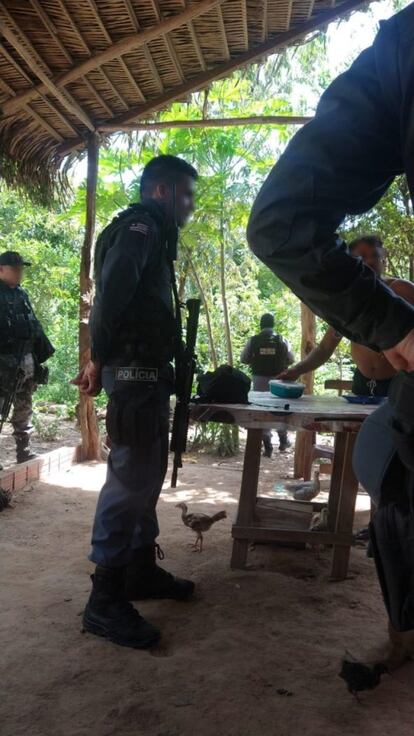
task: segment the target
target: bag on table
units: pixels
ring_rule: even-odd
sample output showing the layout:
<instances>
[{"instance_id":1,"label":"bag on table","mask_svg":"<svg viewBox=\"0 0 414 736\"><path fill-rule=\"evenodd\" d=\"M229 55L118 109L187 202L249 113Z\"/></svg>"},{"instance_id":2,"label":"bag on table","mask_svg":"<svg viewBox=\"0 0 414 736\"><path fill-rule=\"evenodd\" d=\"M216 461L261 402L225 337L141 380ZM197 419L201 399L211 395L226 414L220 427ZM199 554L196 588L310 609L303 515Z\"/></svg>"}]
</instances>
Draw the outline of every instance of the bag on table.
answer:
<instances>
[{"instance_id":1,"label":"bag on table","mask_svg":"<svg viewBox=\"0 0 414 736\"><path fill-rule=\"evenodd\" d=\"M198 382L197 401L201 403L237 403L248 404L248 395L251 385L251 380L245 373L228 365L222 365L213 372L208 372L198 377Z\"/></svg>"}]
</instances>

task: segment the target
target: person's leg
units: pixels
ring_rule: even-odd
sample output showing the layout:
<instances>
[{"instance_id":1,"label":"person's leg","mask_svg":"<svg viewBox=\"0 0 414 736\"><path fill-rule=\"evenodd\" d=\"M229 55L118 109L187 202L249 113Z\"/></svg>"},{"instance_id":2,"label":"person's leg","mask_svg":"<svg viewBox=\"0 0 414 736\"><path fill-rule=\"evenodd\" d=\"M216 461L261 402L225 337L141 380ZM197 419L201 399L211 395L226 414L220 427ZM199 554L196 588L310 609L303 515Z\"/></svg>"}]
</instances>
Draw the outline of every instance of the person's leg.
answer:
<instances>
[{"instance_id":1,"label":"person's leg","mask_svg":"<svg viewBox=\"0 0 414 736\"><path fill-rule=\"evenodd\" d=\"M33 430L32 419L32 397L35 387L31 378L24 381L16 393L13 406L13 411L10 420L13 427L13 434L15 438L16 446L16 459L18 463L24 462L36 456L30 449L30 437Z\"/></svg>"},{"instance_id":2,"label":"person's leg","mask_svg":"<svg viewBox=\"0 0 414 736\"><path fill-rule=\"evenodd\" d=\"M98 499L92 533L92 549L89 559L97 564L115 567L126 566L132 559L132 541L135 530L140 524L152 502L156 480L159 470L156 466L158 455L156 451L159 441L152 448L137 448L113 443L108 458L107 476Z\"/></svg>"},{"instance_id":3,"label":"person's leg","mask_svg":"<svg viewBox=\"0 0 414 736\"><path fill-rule=\"evenodd\" d=\"M279 448L281 452L284 452L287 448L291 446L290 440L289 440L287 431L282 430L284 431L278 431L279 441Z\"/></svg>"},{"instance_id":4,"label":"person's leg","mask_svg":"<svg viewBox=\"0 0 414 736\"><path fill-rule=\"evenodd\" d=\"M139 600L151 598L160 599L170 598L177 600L186 600L192 596L195 587L192 581L179 578L172 575L157 565L157 557L163 560L164 554L156 542L159 532L156 507L166 474L168 461L168 429L169 403L164 408L165 421L162 434L154 447L152 460L150 464L154 471L152 481L152 493L148 495L148 502L144 510L136 521L131 540L131 560L126 572L126 593L129 600Z\"/></svg>"},{"instance_id":5,"label":"person's leg","mask_svg":"<svg viewBox=\"0 0 414 736\"><path fill-rule=\"evenodd\" d=\"M98 500L92 534L92 548L90 559L97 564L92 578L93 588L83 615L83 625L85 630L125 646L136 648L144 648L156 642L160 635L159 631L143 619L128 601L125 592L125 580L127 564L131 561L131 542L135 526L145 511L152 493L152 470L150 462L153 458L153 447L149 452L142 448L135 448L113 442L108 460L107 477ZM114 385L114 373L113 369L104 368L102 374L103 385L109 396L112 392Z\"/></svg>"},{"instance_id":6,"label":"person's leg","mask_svg":"<svg viewBox=\"0 0 414 736\"><path fill-rule=\"evenodd\" d=\"M381 661L391 672L414 655L414 477L410 468L404 466L399 454L399 443L393 427L392 407L386 402L364 422L357 439L353 461L355 473L378 507L370 523L370 537L374 559L385 605L389 618L389 634L388 651L381 656L375 654L375 662ZM374 660L371 656L367 661Z\"/></svg>"},{"instance_id":7,"label":"person's leg","mask_svg":"<svg viewBox=\"0 0 414 736\"><path fill-rule=\"evenodd\" d=\"M272 456L273 451L272 436L272 432L269 428L269 430L263 430L262 440L263 442L264 450L263 455L266 457L271 458Z\"/></svg>"}]
</instances>

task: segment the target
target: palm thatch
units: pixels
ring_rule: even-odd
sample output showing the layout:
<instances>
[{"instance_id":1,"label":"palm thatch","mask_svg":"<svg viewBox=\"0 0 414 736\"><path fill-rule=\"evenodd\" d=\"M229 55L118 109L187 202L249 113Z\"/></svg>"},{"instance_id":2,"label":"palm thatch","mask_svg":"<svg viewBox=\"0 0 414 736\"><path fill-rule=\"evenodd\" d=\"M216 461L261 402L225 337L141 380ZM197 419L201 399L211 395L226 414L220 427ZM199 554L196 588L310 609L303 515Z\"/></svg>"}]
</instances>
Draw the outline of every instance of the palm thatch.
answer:
<instances>
[{"instance_id":1,"label":"palm thatch","mask_svg":"<svg viewBox=\"0 0 414 736\"><path fill-rule=\"evenodd\" d=\"M10 185L23 187L40 201L47 202L64 184L62 161L71 153L84 149L91 133L119 129L130 129L135 122L148 118L155 112L243 66L298 41L311 32L369 2L365 0L31 0L0 0L0 174Z\"/></svg>"}]
</instances>

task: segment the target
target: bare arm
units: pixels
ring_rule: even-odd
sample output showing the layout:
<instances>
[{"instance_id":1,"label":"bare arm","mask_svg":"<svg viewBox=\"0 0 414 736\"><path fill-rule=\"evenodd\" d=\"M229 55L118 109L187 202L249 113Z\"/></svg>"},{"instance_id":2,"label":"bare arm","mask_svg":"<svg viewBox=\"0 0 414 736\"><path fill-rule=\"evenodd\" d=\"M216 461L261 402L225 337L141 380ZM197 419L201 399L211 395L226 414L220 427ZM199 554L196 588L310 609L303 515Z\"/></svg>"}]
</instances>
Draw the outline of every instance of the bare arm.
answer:
<instances>
[{"instance_id":1,"label":"bare arm","mask_svg":"<svg viewBox=\"0 0 414 736\"><path fill-rule=\"evenodd\" d=\"M331 356L342 339L331 326L326 332L320 343L309 353L305 359L281 373L278 378L295 381L302 375L315 370L328 361Z\"/></svg>"},{"instance_id":2,"label":"bare arm","mask_svg":"<svg viewBox=\"0 0 414 736\"><path fill-rule=\"evenodd\" d=\"M390 289L396 293L396 294L404 299L410 304L414 305L414 284L408 280L400 279L395 279L390 285Z\"/></svg>"},{"instance_id":3,"label":"bare arm","mask_svg":"<svg viewBox=\"0 0 414 736\"><path fill-rule=\"evenodd\" d=\"M362 53L350 68L333 82L323 95L313 120L295 135L265 182L253 206L248 228L248 239L253 252L318 315L324 318L350 340L384 353L395 368L414 369L414 306L391 289L358 259L353 259L335 233L347 214L359 214L372 208L388 188L394 178L405 170L413 187L412 161L407 146L408 132L401 139L400 126L401 115L413 102L413 55L407 53L406 29L414 26L414 5L410 4L398 15L382 24L373 46Z\"/></svg>"}]
</instances>

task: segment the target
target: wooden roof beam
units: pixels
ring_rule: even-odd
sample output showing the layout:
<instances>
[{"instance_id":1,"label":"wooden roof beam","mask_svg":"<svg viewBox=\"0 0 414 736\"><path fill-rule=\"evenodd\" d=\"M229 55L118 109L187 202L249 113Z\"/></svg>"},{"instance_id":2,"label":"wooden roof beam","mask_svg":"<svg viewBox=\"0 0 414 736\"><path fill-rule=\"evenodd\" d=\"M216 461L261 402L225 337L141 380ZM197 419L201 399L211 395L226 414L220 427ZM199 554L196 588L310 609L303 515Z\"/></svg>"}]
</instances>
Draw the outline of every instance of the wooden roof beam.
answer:
<instances>
[{"instance_id":1,"label":"wooden roof beam","mask_svg":"<svg viewBox=\"0 0 414 736\"><path fill-rule=\"evenodd\" d=\"M29 77L17 61L13 58L5 47L0 42L0 52L19 74L31 85L33 85ZM66 117L55 107L51 101L41 95L40 94L41 99L45 102L55 115L59 117L66 128L75 136L79 135L79 131L75 129ZM16 97L18 93L14 90L12 90L11 97ZM27 109L26 104L23 109Z\"/></svg>"},{"instance_id":2,"label":"wooden roof beam","mask_svg":"<svg viewBox=\"0 0 414 736\"><path fill-rule=\"evenodd\" d=\"M4 17L14 25L14 22L1 1L0 4L0 12L3 13L3 19L0 17L0 31L4 37L24 60L33 72L43 83L48 91L53 94L66 109L84 123L90 130L94 130L94 124L86 113L67 91L64 93L55 85L53 81L44 70L44 67L50 74L50 71L47 66L39 56L30 42L23 32L19 30L21 40L5 21Z\"/></svg>"},{"instance_id":3,"label":"wooden roof beam","mask_svg":"<svg viewBox=\"0 0 414 736\"><path fill-rule=\"evenodd\" d=\"M188 30L192 39L193 44L201 67L203 71L206 71L207 67L205 60L199 41L195 27L192 21L187 24Z\"/></svg>"},{"instance_id":4,"label":"wooden roof beam","mask_svg":"<svg viewBox=\"0 0 414 736\"><path fill-rule=\"evenodd\" d=\"M108 44L112 45L113 42L102 20L97 6L95 0L87 0L90 9L100 29L103 36ZM125 75L139 98L143 103L146 99L139 86L133 77L127 65L121 56L115 60L119 63Z\"/></svg>"},{"instance_id":5,"label":"wooden roof beam","mask_svg":"<svg viewBox=\"0 0 414 736\"><path fill-rule=\"evenodd\" d=\"M150 69L152 77L156 83L160 91L164 93L164 86L161 79L157 69L150 50L148 45L144 45L143 50L144 55L147 63ZM131 0L122 0L128 13L131 25L134 32L137 33L141 30L135 11L131 3Z\"/></svg>"},{"instance_id":6,"label":"wooden roof beam","mask_svg":"<svg viewBox=\"0 0 414 736\"><path fill-rule=\"evenodd\" d=\"M64 0L56 0L59 6L62 15L83 48L86 55L91 58L92 54L79 29L76 25L68 11L63 1ZM113 93L124 107L128 109L128 106L118 92L113 86L104 71L100 68L99 72L103 77ZM113 112L102 98L99 93L87 78L87 76L85 75L80 77L84 80L86 84L91 86L96 96L98 96L101 103L108 108L110 116L113 117Z\"/></svg>"},{"instance_id":7,"label":"wooden roof beam","mask_svg":"<svg viewBox=\"0 0 414 736\"><path fill-rule=\"evenodd\" d=\"M121 127L139 118L150 114L155 111L163 108L175 100L193 92L198 91L214 81L228 75L247 64L253 63L301 39L306 35L320 28L344 14L366 5L369 0L347 0L346 2L303 24L298 28L281 33L275 37L214 68L198 75L184 84L169 90L154 101L150 101L144 105L131 109L126 113L116 117L112 123Z\"/></svg>"},{"instance_id":8,"label":"wooden roof beam","mask_svg":"<svg viewBox=\"0 0 414 736\"><path fill-rule=\"evenodd\" d=\"M207 67L195 27L193 21L189 21L187 24L187 28L192 40L193 45L201 68L204 71L206 71ZM182 2L183 9L187 8L186 7L186 0L181 0Z\"/></svg>"},{"instance_id":9,"label":"wooden roof beam","mask_svg":"<svg viewBox=\"0 0 414 736\"><path fill-rule=\"evenodd\" d=\"M221 36L222 38L224 52L224 56L228 61L230 58L230 53L226 33L221 7L219 6L217 9L218 18Z\"/></svg>"},{"instance_id":10,"label":"wooden roof beam","mask_svg":"<svg viewBox=\"0 0 414 736\"><path fill-rule=\"evenodd\" d=\"M99 132L105 133L114 132L126 132L170 129L173 128L203 128L226 127L249 125L303 125L311 121L312 117L308 116L270 115L257 116L226 118L213 118L186 120L179 120L148 122L138 122L123 126L121 129L109 123L103 124L98 127Z\"/></svg>"},{"instance_id":11,"label":"wooden roof beam","mask_svg":"<svg viewBox=\"0 0 414 736\"><path fill-rule=\"evenodd\" d=\"M261 40L263 44L268 38L268 0L263 0L262 26Z\"/></svg>"},{"instance_id":12,"label":"wooden roof beam","mask_svg":"<svg viewBox=\"0 0 414 736\"><path fill-rule=\"evenodd\" d=\"M170 17L160 24L123 38L103 51L97 53L61 75L48 81L60 87L64 86L121 55L142 47L151 41L185 24L189 21L206 13L225 0L201 0L187 8L183 12ZM8 114L17 110L36 96L39 91L44 92L48 89L44 82L34 88L22 93L12 100L3 105L3 111Z\"/></svg>"},{"instance_id":13,"label":"wooden roof beam","mask_svg":"<svg viewBox=\"0 0 414 736\"><path fill-rule=\"evenodd\" d=\"M53 128L28 104L24 108L25 112L30 116L35 119L42 128L52 137L59 143L63 142L63 137ZM15 96L16 92L2 79L0 79L0 88L7 94L11 97Z\"/></svg>"},{"instance_id":14,"label":"wooden roof beam","mask_svg":"<svg viewBox=\"0 0 414 736\"><path fill-rule=\"evenodd\" d=\"M49 33L69 64L73 65L74 61L71 55L59 37L57 29L53 22L40 3L39 0L30 0L32 6L39 16ZM98 103L110 117L113 117L113 112L92 84L86 77L82 77L81 80L85 85L92 96L94 96Z\"/></svg>"},{"instance_id":15,"label":"wooden roof beam","mask_svg":"<svg viewBox=\"0 0 414 736\"><path fill-rule=\"evenodd\" d=\"M244 42L245 50L247 51L249 47L248 22L247 13L247 0L241 0L241 9L243 25L243 30Z\"/></svg>"},{"instance_id":16,"label":"wooden roof beam","mask_svg":"<svg viewBox=\"0 0 414 736\"><path fill-rule=\"evenodd\" d=\"M182 84L185 78L176 52L172 43L171 39L166 34L162 34L163 41L171 60L178 78ZM157 22L160 26L163 22L164 18L163 14L160 8L158 0L150 0L151 4Z\"/></svg>"}]
</instances>

